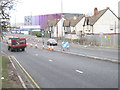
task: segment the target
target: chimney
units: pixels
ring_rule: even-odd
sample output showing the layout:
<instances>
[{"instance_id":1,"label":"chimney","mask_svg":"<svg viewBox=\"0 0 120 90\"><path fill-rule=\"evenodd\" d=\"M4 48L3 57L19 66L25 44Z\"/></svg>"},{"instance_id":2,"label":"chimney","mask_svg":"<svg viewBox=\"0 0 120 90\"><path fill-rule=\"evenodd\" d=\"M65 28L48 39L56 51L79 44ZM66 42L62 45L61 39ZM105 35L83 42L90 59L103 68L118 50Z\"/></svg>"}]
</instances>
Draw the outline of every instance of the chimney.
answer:
<instances>
[{"instance_id":1,"label":"chimney","mask_svg":"<svg viewBox=\"0 0 120 90\"><path fill-rule=\"evenodd\" d=\"M95 17L98 13L98 9L96 8L94 8L94 15Z\"/></svg>"}]
</instances>

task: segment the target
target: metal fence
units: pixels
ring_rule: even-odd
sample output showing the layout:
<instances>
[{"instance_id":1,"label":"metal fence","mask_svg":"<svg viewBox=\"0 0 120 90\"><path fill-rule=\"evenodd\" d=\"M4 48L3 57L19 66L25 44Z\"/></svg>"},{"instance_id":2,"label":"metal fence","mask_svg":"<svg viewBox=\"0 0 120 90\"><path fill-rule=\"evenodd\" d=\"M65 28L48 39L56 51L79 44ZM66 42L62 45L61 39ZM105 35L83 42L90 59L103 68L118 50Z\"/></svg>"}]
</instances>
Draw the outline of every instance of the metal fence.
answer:
<instances>
[{"instance_id":1,"label":"metal fence","mask_svg":"<svg viewBox=\"0 0 120 90\"><path fill-rule=\"evenodd\" d=\"M120 35L118 34L110 34L106 35L87 35L84 37L84 41L83 44L89 44L101 46L105 46L116 47L120 47Z\"/></svg>"}]
</instances>

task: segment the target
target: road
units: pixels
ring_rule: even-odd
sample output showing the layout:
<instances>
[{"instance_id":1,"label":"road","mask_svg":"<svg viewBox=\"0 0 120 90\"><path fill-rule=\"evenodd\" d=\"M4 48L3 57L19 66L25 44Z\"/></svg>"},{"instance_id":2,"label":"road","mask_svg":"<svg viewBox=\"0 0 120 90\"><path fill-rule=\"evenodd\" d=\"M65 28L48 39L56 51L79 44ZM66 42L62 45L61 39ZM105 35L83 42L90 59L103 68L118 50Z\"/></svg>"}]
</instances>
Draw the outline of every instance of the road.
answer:
<instances>
[{"instance_id":1,"label":"road","mask_svg":"<svg viewBox=\"0 0 120 90\"><path fill-rule=\"evenodd\" d=\"M32 48L28 46L25 52L11 52L7 50L7 46L6 44L2 44L2 51L8 55L11 56L15 56L15 57L25 69L32 77L38 85L42 88L117 88L118 86L118 64L116 63L109 62L105 61L97 60L85 57L76 56L58 52L54 52L46 50L42 50L37 48Z\"/></svg>"},{"instance_id":2,"label":"road","mask_svg":"<svg viewBox=\"0 0 120 90\"><path fill-rule=\"evenodd\" d=\"M65 50L65 52L69 52L81 54L86 55L93 56L97 57L106 58L118 61L118 52L120 52L120 49L116 48L110 48L102 47L98 47L86 45L81 45L70 43L70 49L69 50ZM21 34L18 35L14 34L14 36L23 37L27 38L28 39L27 42L29 45L32 44L34 46L37 44L41 49L43 45L42 44L43 39L45 43L45 46L44 44L45 48L48 48L46 44L47 40L47 39L38 38L34 36L26 35L19 35ZM58 45L59 46L53 48L56 50L61 50L61 40L60 42L59 40ZM39 41L41 42L38 42Z\"/></svg>"}]
</instances>

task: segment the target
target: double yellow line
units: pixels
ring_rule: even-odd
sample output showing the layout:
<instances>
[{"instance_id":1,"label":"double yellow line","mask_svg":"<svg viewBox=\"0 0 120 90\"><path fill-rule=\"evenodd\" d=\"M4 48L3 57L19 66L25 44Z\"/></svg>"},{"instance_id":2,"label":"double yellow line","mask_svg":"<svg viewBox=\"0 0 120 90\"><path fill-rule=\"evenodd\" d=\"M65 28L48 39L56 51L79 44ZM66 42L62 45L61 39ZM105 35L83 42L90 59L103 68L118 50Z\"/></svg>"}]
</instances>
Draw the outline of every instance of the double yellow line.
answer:
<instances>
[{"instance_id":1,"label":"double yellow line","mask_svg":"<svg viewBox=\"0 0 120 90\"><path fill-rule=\"evenodd\" d=\"M17 63L22 70L27 76L24 77L27 77L28 75L29 78L39 90L41 90L41 88L33 79L30 75L19 62L13 55L12 57ZM31 86L34 88L34 86L32 84Z\"/></svg>"}]
</instances>

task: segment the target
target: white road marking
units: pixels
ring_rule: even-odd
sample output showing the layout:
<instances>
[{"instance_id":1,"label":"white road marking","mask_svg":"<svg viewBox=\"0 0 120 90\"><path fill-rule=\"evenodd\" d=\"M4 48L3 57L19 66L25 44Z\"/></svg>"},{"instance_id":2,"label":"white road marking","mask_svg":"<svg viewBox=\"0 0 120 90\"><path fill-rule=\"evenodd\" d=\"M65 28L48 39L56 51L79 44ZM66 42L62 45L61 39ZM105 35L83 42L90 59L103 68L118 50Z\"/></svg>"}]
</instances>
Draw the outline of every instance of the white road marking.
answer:
<instances>
[{"instance_id":1,"label":"white road marking","mask_svg":"<svg viewBox=\"0 0 120 90\"><path fill-rule=\"evenodd\" d=\"M1 51L1 53L5 54L7 57L7 54L5 52Z\"/></svg>"},{"instance_id":2,"label":"white road marking","mask_svg":"<svg viewBox=\"0 0 120 90\"><path fill-rule=\"evenodd\" d=\"M83 73L83 72L79 70L74 70L77 72L81 74Z\"/></svg>"},{"instance_id":3,"label":"white road marking","mask_svg":"<svg viewBox=\"0 0 120 90\"><path fill-rule=\"evenodd\" d=\"M86 48L87 48L87 46L83 46Z\"/></svg>"},{"instance_id":4,"label":"white road marking","mask_svg":"<svg viewBox=\"0 0 120 90\"><path fill-rule=\"evenodd\" d=\"M12 64L12 66L16 69L15 65L13 63L11 58L10 57L9 55L8 57L9 59Z\"/></svg>"},{"instance_id":5,"label":"white road marking","mask_svg":"<svg viewBox=\"0 0 120 90\"><path fill-rule=\"evenodd\" d=\"M54 60L49 60L51 62Z\"/></svg>"},{"instance_id":6,"label":"white road marking","mask_svg":"<svg viewBox=\"0 0 120 90\"><path fill-rule=\"evenodd\" d=\"M38 56L38 54L34 54L37 56Z\"/></svg>"}]
</instances>

